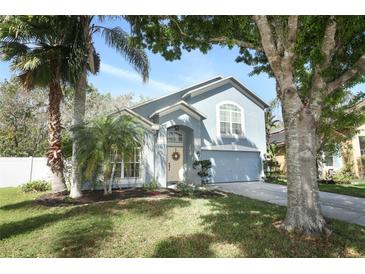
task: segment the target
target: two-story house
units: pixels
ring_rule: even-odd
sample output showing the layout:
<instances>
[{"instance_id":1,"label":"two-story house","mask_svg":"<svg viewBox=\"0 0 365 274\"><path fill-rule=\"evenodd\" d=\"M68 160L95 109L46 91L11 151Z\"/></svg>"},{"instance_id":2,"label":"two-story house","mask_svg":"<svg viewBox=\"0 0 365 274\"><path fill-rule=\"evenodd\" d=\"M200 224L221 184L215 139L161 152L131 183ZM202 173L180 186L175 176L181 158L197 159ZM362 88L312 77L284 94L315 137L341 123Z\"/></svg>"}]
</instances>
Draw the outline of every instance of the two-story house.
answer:
<instances>
[{"instance_id":1,"label":"two-story house","mask_svg":"<svg viewBox=\"0 0 365 274\"><path fill-rule=\"evenodd\" d=\"M201 182L193 165L194 160L210 160L212 164L210 182L220 182L253 181L260 180L263 173L262 160L266 151L264 110L268 107L267 104L233 77L224 78L219 76L160 98L151 100L135 106L129 109L124 109L112 115L131 115L146 128L145 139L140 148L136 149L134 158L128 162L117 162L114 184L121 186L140 186L144 183L156 179L162 187L181 181L197 184Z\"/></svg>"}]
</instances>

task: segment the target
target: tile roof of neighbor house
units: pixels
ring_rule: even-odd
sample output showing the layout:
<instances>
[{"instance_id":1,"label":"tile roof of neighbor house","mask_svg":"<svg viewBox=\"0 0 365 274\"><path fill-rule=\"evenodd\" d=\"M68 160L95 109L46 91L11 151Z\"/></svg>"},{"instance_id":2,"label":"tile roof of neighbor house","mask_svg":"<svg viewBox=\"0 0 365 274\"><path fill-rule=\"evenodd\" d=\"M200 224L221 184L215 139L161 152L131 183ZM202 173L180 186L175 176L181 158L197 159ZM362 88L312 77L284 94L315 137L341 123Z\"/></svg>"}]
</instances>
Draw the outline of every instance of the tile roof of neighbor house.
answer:
<instances>
[{"instance_id":1,"label":"tile roof of neighbor house","mask_svg":"<svg viewBox=\"0 0 365 274\"><path fill-rule=\"evenodd\" d=\"M280 130L270 133L269 143L271 144L282 145L285 143L285 131L284 129L280 129Z\"/></svg>"}]
</instances>

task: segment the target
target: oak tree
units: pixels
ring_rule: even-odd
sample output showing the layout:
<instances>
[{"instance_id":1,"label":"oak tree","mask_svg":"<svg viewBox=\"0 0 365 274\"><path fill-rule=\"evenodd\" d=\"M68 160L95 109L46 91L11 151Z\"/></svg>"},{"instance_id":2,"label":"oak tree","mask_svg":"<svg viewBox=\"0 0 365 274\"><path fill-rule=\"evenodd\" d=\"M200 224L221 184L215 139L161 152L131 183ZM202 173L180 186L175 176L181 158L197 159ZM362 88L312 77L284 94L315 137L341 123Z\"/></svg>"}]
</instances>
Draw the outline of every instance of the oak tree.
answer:
<instances>
[{"instance_id":1,"label":"oak tree","mask_svg":"<svg viewBox=\"0 0 365 274\"><path fill-rule=\"evenodd\" d=\"M131 24L135 42L148 48L155 53L160 53L168 60L179 59L183 50L199 49L205 54L215 45L226 46L231 49L236 46L240 49L236 61L253 66L252 74L265 73L276 79L276 93L281 102L285 131L288 184L288 205L286 217L282 224L282 228L291 231L296 231L311 235L329 232L321 212L317 179L316 157L320 142L318 130L324 103L340 89L348 89L364 80L365 64L365 21L363 16L125 16Z\"/></svg>"}]
</instances>

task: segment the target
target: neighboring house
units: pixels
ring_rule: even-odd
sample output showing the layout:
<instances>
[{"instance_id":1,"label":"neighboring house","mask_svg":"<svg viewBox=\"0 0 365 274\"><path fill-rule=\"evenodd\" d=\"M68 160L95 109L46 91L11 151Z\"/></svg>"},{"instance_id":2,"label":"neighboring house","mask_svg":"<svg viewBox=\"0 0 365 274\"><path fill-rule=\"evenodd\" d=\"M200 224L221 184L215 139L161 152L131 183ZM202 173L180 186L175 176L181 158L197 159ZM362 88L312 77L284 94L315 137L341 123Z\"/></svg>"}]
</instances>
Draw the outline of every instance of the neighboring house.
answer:
<instances>
[{"instance_id":1,"label":"neighboring house","mask_svg":"<svg viewBox=\"0 0 365 274\"><path fill-rule=\"evenodd\" d=\"M280 170L284 172L282 173L286 173L286 169L285 152L285 133L284 129L278 129L280 130L276 130L270 133L269 144L275 144L276 146L276 155L275 157L278 162L280 165Z\"/></svg>"},{"instance_id":2,"label":"neighboring house","mask_svg":"<svg viewBox=\"0 0 365 274\"><path fill-rule=\"evenodd\" d=\"M347 161L351 161L353 165L353 171L356 176L361 179L365 179L365 124L358 128L359 133L357 134L343 146L343 148L347 147L348 150L348 144L350 149L348 159L345 159L345 151L342 151L341 155L329 156L324 156L324 160L323 164L319 168L320 176L324 177L329 173L337 172L342 169ZM277 152L276 159L280 164L281 168L284 172L286 171L285 152L285 133L284 129L283 129L270 133L270 140L269 142L277 145Z\"/></svg>"},{"instance_id":3,"label":"neighboring house","mask_svg":"<svg viewBox=\"0 0 365 274\"><path fill-rule=\"evenodd\" d=\"M262 166L263 157L266 150L264 110L268 105L234 78L230 77L224 78L219 76L209 80L189 87L163 97L145 102L128 109L120 110L112 115L131 115L146 128L145 140L140 149L136 149L134 159L128 162L117 162L114 183L118 186L139 186L154 179L163 187L179 181L185 181L190 183L199 184L201 179L197 176L197 170L193 170L193 161L198 160L211 160L212 164L210 182L256 181L260 179L263 173Z\"/></svg>"},{"instance_id":4,"label":"neighboring house","mask_svg":"<svg viewBox=\"0 0 365 274\"><path fill-rule=\"evenodd\" d=\"M350 143L352 147L352 162L353 160L355 174L361 179L365 179L365 124L358 128L359 132L359 133L355 135L352 139Z\"/></svg>"}]
</instances>

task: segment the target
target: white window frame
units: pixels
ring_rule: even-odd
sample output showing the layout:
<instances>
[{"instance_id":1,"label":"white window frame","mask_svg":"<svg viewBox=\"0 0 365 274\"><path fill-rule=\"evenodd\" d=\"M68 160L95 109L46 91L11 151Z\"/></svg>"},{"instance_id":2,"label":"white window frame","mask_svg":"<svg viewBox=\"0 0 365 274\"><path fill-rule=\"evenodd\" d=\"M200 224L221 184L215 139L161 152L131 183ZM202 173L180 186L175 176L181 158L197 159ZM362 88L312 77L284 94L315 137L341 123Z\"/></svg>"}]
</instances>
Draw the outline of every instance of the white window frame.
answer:
<instances>
[{"instance_id":1,"label":"white window frame","mask_svg":"<svg viewBox=\"0 0 365 274\"><path fill-rule=\"evenodd\" d=\"M168 146L182 146L184 145L185 135L183 131L179 130L169 130L168 128L167 132L167 136L166 139ZM181 135L182 139L182 142L170 142L168 138L169 138L169 133L175 133L179 135Z\"/></svg>"},{"instance_id":2,"label":"white window frame","mask_svg":"<svg viewBox=\"0 0 365 274\"><path fill-rule=\"evenodd\" d=\"M244 135L245 131L244 124L245 126L244 119L244 111L243 107L236 103L232 101L223 101L216 105L216 120L217 136L226 137L242 138ZM226 104L230 104L235 106L240 110L241 116L241 134L232 134L232 115L230 115L230 123L229 121L230 129L230 133L228 134L222 134L221 131L221 124L220 107Z\"/></svg>"},{"instance_id":3,"label":"white window frame","mask_svg":"<svg viewBox=\"0 0 365 274\"><path fill-rule=\"evenodd\" d=\"M133 155L133 161L131 161L125 162L122 158L120 161L116 161L115 163L116 165L119 164L121 165L121 176L116 180L121 180L121 181L125 179L141 179L142 163L142 149L143 148L139 147L135 149L139 149L139 162L136 162L136 154ZM127 163L138 163L139 165L139 176L137 177L126 177L124 176L124 172L125 164L129 164ZM115 174L114 177L115 179Z\"/></svg>"}]
</instances>

